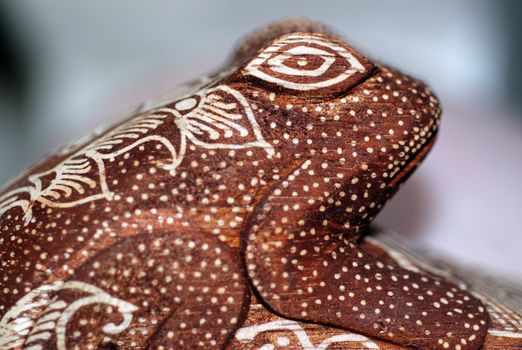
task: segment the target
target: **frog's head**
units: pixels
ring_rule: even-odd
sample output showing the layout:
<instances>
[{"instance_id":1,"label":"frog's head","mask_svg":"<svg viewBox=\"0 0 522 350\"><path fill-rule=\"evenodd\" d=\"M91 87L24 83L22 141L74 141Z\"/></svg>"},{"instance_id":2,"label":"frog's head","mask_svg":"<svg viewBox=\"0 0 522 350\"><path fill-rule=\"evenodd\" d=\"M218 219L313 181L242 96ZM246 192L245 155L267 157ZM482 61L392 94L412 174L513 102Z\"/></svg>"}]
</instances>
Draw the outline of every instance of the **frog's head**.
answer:
<instances>
[{"instance_id":1,"label":"frog's head","mask_svg":"<svg viewBox=\"0 0 522 350\"><path fill-rule=\"evenodd\" d=\"M369 223L386 201L422 160L433 143L439 122L440 108L437 100L425 84L402 73L368 59L340 39L323 31L295 32L275 35L270 29L271 40L250 38L235 57L240 67L226 81L227 85L237 90L248 99L265 140L274 148L274 155L287 163L311 160L308 172L313 175L303 187L312 187L316 181L320 186L325 182L335 183L336 191L324 195L328 206L321 208L329 222L358 231ZM311 194L304 191L300 195Z\"/></svg>"},{"instance_id":2,"label":"frog's head","mask_svg":"<svg viewBox=\"0 0 522 350\"><path fill-rule=\"evenodd\" d=\"M370 222L387 200L420 162L432 145L438 125L440 110L437 100L426 85L408 76L370 60L322 27L308 22L285 22L269 27L246 39L235 55L232 66L212 79L195 94L172 104L178 126L192 143L207 148L261 148L260 154L267 155L270 169L279 178L296 166L305 166L306 178L301 177L304 192L296 194L305 197L322 197L313 204L318 206L322 223L326 222L358 232Z\"/></svg>"}]
</instances>

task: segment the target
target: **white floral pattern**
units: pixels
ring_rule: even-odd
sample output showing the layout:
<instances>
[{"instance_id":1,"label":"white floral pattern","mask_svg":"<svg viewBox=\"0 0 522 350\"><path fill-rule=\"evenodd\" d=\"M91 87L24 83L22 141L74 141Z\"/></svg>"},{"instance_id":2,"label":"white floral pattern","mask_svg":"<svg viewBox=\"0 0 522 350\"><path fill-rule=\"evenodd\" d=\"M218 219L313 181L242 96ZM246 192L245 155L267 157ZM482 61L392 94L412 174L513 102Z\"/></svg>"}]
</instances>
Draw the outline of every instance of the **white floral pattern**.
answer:
<instances>
[{"instance_id":1,"label":"white floral pattern","mask_svg":"<svg viewBox=\"0 0 522 350\"><path fill-rule=\"evenodd\" d=\"M123 316L123 320L120 324L108 323L103 326L102 331L107 334L117 334L128 328L132 320L132 313L137 310L136 306L117 298L111 296L97 287L80 281L58 281L51 284L47 284L34 289L18 301L0 320L0 349L7 350L22 347L26 349L37 350L43 349L41 342L49 340L55 332L57 350L66 350L66 331L68 322L79 309L85 306L93 304L106 304L116 307L118 312ZM69 304L53 295L57 292L69 289L88 294Z\"/></svg>"},{"instance_id":2,"label":"white floral pattern","mask_svg":"<svg viewBox=\"0 0 522 350\"><path fill-rule=\"evenodd\" d=\"M139 116L115 128L83 147L49 170L28 176L29 185L16 188L0 196L0 216L14 208L22 208L25 224L30 223L32 216L32 206L37 202L50 207L67 208L101 199L112 200L114 195L109 186L106 171L106 163L146 143L157 143L169 152L171 160L159 166L168 171L175 170L183 160L187 151L187 142L191 142L196 146L209 149L238 149L256 147L264 149L270 156L274 149L264 140L252 109L245 98L240 92L229 87L221 85L213 88L205 89L175 103L174 108L158 108L145 115ZM171 120L179 131L180 143L178 148L166 137L153 133L157 128Z\"/></svg>"},{"instance_id":3,"label":"white floral pattern","mask_svg":"<svg viewBox=\"0 0 522 350\"><path fill-rule=\"evenodd\" d=\"M290 344L290 340L284 335L286 331L292 332L298 340L301 349L305 350L326 350L332 344L336 344L345 342L356 343L368 349L380 349L378 345L364 336L357 334L347 332L342 334L336 335L323 340L320 344L314 345L306 332L297 322L289 320L280 320L271 322L242 328L237 331L235 335L236 339L242 342L251 342L258 334L266 332L280 332L274 343L267 343L258 348L258 350L271 350L275 348L275 344L282 346L286 346Z\"/></svg>"}]
</instances>

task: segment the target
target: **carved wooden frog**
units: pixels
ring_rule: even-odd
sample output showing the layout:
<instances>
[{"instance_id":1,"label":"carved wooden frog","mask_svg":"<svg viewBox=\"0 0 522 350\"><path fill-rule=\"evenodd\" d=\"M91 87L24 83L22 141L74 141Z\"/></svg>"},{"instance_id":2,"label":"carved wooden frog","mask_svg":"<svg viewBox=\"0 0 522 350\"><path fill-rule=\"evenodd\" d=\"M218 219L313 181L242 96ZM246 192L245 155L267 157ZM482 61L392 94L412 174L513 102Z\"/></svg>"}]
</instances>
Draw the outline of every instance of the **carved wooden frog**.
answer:
<instances>
[{"instance_id":1,"label":"carved wooden frog","mask_svg":"<svg viewBox=\"0 0 522 350\"><path fill-rule=\"evenodd\" d=\"M3 349L71 349L75 348L168 349L224 348L245 319L252 292L270 310L289 319L335 326L404 346L422 349L480 349L488 328L488 316L480 301L459 287L434 276L412 272L364 247L359 241L370 222L431 148L439 124L440 105L427 86L408 76L370 60L332 34L302 24L277 26L247 40L226 71L190 86L182 96L144 106L129 119L49 157L12 182L0 195L0 254L1 258L0 343Z\"/></svg>"}]
</instances>

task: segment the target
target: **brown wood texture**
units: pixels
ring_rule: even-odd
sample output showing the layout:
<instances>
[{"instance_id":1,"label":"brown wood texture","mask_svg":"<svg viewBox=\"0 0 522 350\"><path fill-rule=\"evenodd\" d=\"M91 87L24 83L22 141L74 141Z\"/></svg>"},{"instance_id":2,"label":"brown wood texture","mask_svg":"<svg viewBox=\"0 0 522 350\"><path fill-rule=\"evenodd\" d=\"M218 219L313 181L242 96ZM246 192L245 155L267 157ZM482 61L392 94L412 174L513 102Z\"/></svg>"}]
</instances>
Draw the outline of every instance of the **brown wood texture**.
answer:
<instances>
[{"instance_id":1,"label":"brown wood texture","mask_svg":"<svg viewBox=\"0 0 522 350\"><path fill-rule=\"evenodd\" d=\"M410 271L427 275L438 276L454 283L467 290L482 301L488 310L491 321L482 350L518 349L522 348L522 286L518 285L468 269L464 269L436 258L428 254L411 249L403 238L393 233L382 230L376 230L364 238L363 246L386 261L393 261ZM279 317L253 298L248 317L243 326L235 333L235 338L227 349L300 349L305 350L328 349L358 350L367 349L395 350L407 348L373 339L367 336L327 326L300 322Z\"/></svg>"},{"instance_id":2,"label":"brown wood texture","mask_svg":"<svg viewBox=\"0 0 522 350\"><path fill-rule=\"evenodd\" d=\"M444 269L427 269L398 258L370 239L362 240L373 218L431 149L439 123L439 102L424 83L369 59L323 28L302 21L278 24L245 40L228 69L186 87L183 92L159 101L147 102L128 119L65 148L22 173L0 192L0 349L184 349L207 348L341 348L338 340L352 339L349 349L366 348L479 349L486 340L486 348L519 347L519 329L505 328L520 319L518 291L514 293L507 306L490 300L496 289L476 293ZM301 327L313 337L310 344L293 345L300 332L269 345L271 334L252 337L244 327L275 321L291 322L289 327ZM478 278L471 283L488 285Z\"/></svg>"}]
</instances>

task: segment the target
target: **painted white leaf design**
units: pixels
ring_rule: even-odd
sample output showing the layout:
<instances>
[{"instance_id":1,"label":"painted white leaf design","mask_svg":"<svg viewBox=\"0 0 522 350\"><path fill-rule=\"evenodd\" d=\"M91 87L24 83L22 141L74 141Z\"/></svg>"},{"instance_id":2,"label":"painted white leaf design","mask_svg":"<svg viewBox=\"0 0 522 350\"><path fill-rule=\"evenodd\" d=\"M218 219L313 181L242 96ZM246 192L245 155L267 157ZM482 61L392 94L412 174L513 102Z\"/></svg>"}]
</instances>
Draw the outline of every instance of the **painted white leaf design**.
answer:
<instances>
[{"instance_id":1,"label":"painted white leaf design","mask_svg":"<svg viewBox=\"0 0 522 350\"><path fill-rule=\"evenodd\" d=\"M255 118L253 111L245 97L238 91L226 86L218 86L175 103L175 108L159 108L156 113L166 112L175 116L175 122L181 132L182 137L201 147L209 149L238 149L254 147L263 148L269 155L273 154L273 147L264 140L259 126ZM182 144L187 142L182 140Z\"/></svg>"},{"instance_id":2,"label":"painted white leaf design","mask_svg":"<svg viewBox=\"0 0 522 350\"><path fill-rule=\"evenodd\" d=\"M158 108L146 114L133 118L108 132L74 152L61 162L49 170L27 176L30 184L19 187L0 195L0 217L14 208L21 208L24 214L24 221L26 225L32 220L32 206L37 202L50 207L67 208L101 199L112 200L114 195L109 185L106 163L144 144L153 143L161 145L169 154L168 161L158 166L168 171L176 169L183 160L187 151L187 141L197 146L210 149L238 149L255 147L264 149L269 156L273 154L273 148L264 139L251 107L245 97L238 91L226 86L218 86L200 91L175 103L173 108ZM158 127L172 120L179 132L179 146L174 146L173 141L155 132Z\"/></svg>"}]
</instances>

